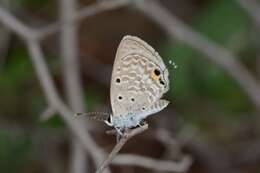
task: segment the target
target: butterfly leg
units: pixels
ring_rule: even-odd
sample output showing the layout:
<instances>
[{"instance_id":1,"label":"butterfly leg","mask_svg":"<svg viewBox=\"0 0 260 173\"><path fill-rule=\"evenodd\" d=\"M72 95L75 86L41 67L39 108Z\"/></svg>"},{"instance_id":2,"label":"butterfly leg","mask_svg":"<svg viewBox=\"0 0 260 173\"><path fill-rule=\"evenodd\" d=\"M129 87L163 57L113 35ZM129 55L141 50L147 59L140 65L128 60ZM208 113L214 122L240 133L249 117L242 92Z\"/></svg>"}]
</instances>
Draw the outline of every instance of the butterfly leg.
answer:
<instances>
[{"instance_id":1,"label":"butterfly leg","mask_svg":"<svg viewBox=\"0 0 260 173\"><path fill-rule=\"evenodd\" d=\"M116 130L119 135L123 136L123 134L122 129L121 129L117 127L115 127Z\"/></svg>"},{"instance_id":2,"label":"butterfly leg","mask_svg":"<svg viewBox=\"0 0 260 173\"><path fill-rule=\"evenodd\" d=\"M114 129L109 129L111 130L107 130L106 133L106 134L111 135L116 135L117 133L118 132Z\"/></svg>"},{"instance_id":3,"label":"butterfly leg","mask_svg":"<svg viewBox=\"0 0 260 173\"><path fill-rule=\"evenodd\" d=\"M124 134L122 133L124 133L123 130L123 129L116 127L115 128L117 132L116 137L116 142L118 143L120 141Z\"/></svg>"},{"instance_id":4,"label":"butterfly leg","mask_svg":"<svg viewBox=\"0 0 260 173\"><path fill-rule=\"evenodd\" d=\"M123 136L117 133L116 136L116 143L120 143L119 142L121 139L122 137Z\"/></svg>"},{"instance_id":5,"label":"butterfly leg","mask_svg":"<svg viewBox=\"0 0 260 173\"><path fill-rule=\"evenodd\" d=\"M137 126L141 127L149 123L146 122L148 121L143 120L137 124L139 125Z\"/></svg>"}]
</instances>

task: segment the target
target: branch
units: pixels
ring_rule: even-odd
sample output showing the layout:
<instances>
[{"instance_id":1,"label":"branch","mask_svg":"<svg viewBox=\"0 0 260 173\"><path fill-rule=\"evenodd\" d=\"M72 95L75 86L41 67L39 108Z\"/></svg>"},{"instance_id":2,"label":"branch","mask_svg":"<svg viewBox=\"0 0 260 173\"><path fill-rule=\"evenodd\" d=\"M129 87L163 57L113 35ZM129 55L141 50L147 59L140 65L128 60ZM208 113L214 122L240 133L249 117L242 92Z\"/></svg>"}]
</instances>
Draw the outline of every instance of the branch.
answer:
<instances>
[{"instance_id":1,"label":"branch","mask_svg":"<svg viewBox=\"0 0 260 173\"><path fill-rule=\"evenodd\" d=\"M8 53L10 47L11 39L12 33L11 35L10 29L7 28L3 26L1 26L0 31L0 70L2 70L2 69L5 64ZM18 9L18 6L15 4L10 2L10 0L0 0L1 5L8 9L9 11L13 11Z\"/></svg>"},{"instance_id":2,"label":"branch","mask_svg":"<svg viewBox=\"0 0 260 173\"><path fill-rule=\"evenodd\" d=\"M74 4L76 3L71 0L62 0L61 6L61 21L64 21L65 23L61 30L60 44L61 46L61 55L63 62L63 68L64 80L67 97L69 104L75 112L85 112L84 107L83 94L83 90L81 81L80 76L80 71L78 43L77 31L78 29L77 25L75 22L73 25L68 23L75 12L76 5Z\"/></svg>"},{"instance_id":3,"label":"branch","mask_svg":"<svg viewBox=\"0 0 260 173\"><path fill-rule=\"evenodd\" d=\"M96 172L97 173L102 173L103 171L112 161L121 149L128 140L138 134L139 134L148 129L148 124L145 125L141 127L137 128L136 128L132 130L125 133L124 135L116 145L108 156L106 160L103 161L103 162Z\"/></svg>"},{"instance_id":4,"label":"branch","mask_svg":"<svg viewBox=\"0 0 260 173\"><path fill-rule=\"evenodd\" d=\"M36 32L25 25L20 21L15 18L15 17L10 14L9 13L7 10L0 6L0 20L3 24L6 27L10 29L21 37L21 38L26 39L31 39L35 37L36 36Z\"/></svg>"},{"instance_id":5,"label":"branch","mask_svg":"<svg viewBox=\"0 0 260 173\"><path fill-rule=\"evenodd\" d=\"M104 157L104 153L103 152L94 141L87 131L86 130L82 125L82 124L72 118L73 112L67 108L67 106L63 103L58 94L55 87L49 71L43 57L43 54L38 42L34 40L32 40L27 42L27 44L32 61L36 71L37 75L46 97L49 105L52 105L54 109L58 111L65 122L72 131L78 138L82 143L85 149L89 152L93 159L96 165L99 165L102 161Z\"/></svg>"},{"instance_id":6,"label":"branch","mask_svg":"<svg viewBox=\"0 0 260 173\"><path fill-rule=\"evenodd\" d=\"M70 20L66 22L72 24L88 17L96 15L98 13L110 10L113 10L127 5L132 1L130 0L105 0L107 1L102 1L86 7L77 12L72 16L70 16ZM38 38L41 39L49 35L54 33L62 28L64 24L62 21L60 21L45 27L38 32Z\"/></svg>"},{"instance_id":7,"label":"branch","mask_svg":"<svg viewBox=\"0 0 260 173\"><path fill-rule=\"evenodd\" d=\"M38 29L33 29L27 26L10 14L7 10L0 6L0 20L6 27L10 29L17 34L22 38L26 40L35 38L42 39L49 35L54 33L61 29L63 26L63 21L60 21ZM127 5L132 1L130 0L109 0L107 1L102 1L86 7L77 12L72 16L70 16L69 23L72 24L88 17L96 15L98 13L103 12L109 10L113 10Z\"/></svg>"},{"instance_id":8,"label":"branch","mask_svg":"<svg viewBox=\"0 0 260 173\"><path fill-rule=\"evenodd\" d=\"M171 158L178 158L182 157L183 153L182 152L182 144L178 138L173 138L170 133L171 132L163 128L159 128L161 129L156 130L155 134L155 138L163 144L165 144L164 145L166 149L165 153Z\"/></svg>"},{"instance_id":9,"label":"branch","mask_svg":"<svg viewBox=\"0 0 260 173\"><path fill-rule=\"evenodd\" d=\"M116 164L123 165L132 165L142 167L153 170L153 171L158 172L187 172L193 162L191 157L189 156L184 156L181 161L176 162L172 161L161 160L153 159L144 156L140 156L129 154L120 154L122 155L118 155L112 162L112 164L118 165Z\"/></svg>"},{"instance_id":10,"label":"branch","mask_svg":"<svg viewBox=\"0 0 260 173\"><path fill-rule=\"evenodd\" d=\"M41 49L39 44L36 39L36 31L26 26L9 13L4 9L0 6L0 20L6 27L10 29L24 39L26 42L32 59L33 65L35 68L36 72L44 93L47 99L48 104L52 106L56 110L60 113L60 115L68 126L72 131L80 140L83 144L84 148L90 153L96 165L102 162L104 155L103 151L99 148L92 138L86 131L84 127L72 118L73 112L67 108L67 107L61 100L55 87L49 71L45 61L44 62L44 57Z\"/></svg>"},{"instance_id":11,"label":"branch","mask_svg":"<svg viewBox=\"0 0 260 173\"><path fill-rule=\"evenodd\" d=\"M69 24L70 19L76 12L77 5L76 0L61 0L60 5L60 20L64 22L64 24L61 30L60 44L61 48L61 56L63 63L63 76L66 96L68 101L69 105L74 112L85 112L84 108L83 93L82 84L80 78L80 69L78 59L79 50L78 49L78 36L77 38L78 23ZM86 151L78 139L74 137L71 140L71 158L70 173L82 173L86 172L87 168L87 153ZM82 124L82 127L87 131L87 123L84 121L75 120Z\"/></svg>"},{"instance_id":12,"label":"branch","mask_svg":"<svg viewBox=\"0 0 260 173\"><path fill-rule=\"evenodd\" d=\"M135 3L136 7L155 22L162 28L163 28L172 39L176 39L186 44L205 55L205 57L220 66L231 76L237 81L240 86L245 92L254 104L259 111L260 109L260 85L257 81L246 68L244 65L239 62L237 57L236 57L230 52L224 48L209 40L203 36L196 32L192 30L189 26L185 24L178 18L171 14L171 12L156 1L153 0L148 3L144 0L136 0Z\"/></svg>"},{"instance_id":13,"label":"branch","mask_svg":"<svg viewBox=\"0 0 260 173\"><path fill-rule=\"evenodd\" d=\"M39 117L41 118L39 118L41 122L44 122L50 119L56 112L56 111L52 106L48 106L40 115Z\"/></svg>"},{"instance_id":14,"label":"branch","mask_svg":"<svg viewBox=\"0 0 260 173\"><path fill-rule=\"evenodd\" d=\"M255 0L237 0L238 4L245 10L254 21L259 29L260 29L260 4Z\"/></svg>"},{"instance_id":15,"label":"branch","mask_svg":"<svg viewBox=\"0 0 260 173\"><path fill-rule=\"evenodd\" d=\"M255 0L237 0L237 2L248 14L252 19L254 21L256 28L260 30L260 4ZM259 77L260 71L260 58L259 51L258 49L257 56L256 64L258 75Z\"/></svg>"},{"instance_id":16,"label":"branch","mask_svg":"<svg viewBox=\"0 0 260 173\"><path fill-rule=\"evenodd\" d=\"M258 76L260 79L260 52L258 48L257 58L256 63L256 64Z\"/></svg>"}]
</instances>

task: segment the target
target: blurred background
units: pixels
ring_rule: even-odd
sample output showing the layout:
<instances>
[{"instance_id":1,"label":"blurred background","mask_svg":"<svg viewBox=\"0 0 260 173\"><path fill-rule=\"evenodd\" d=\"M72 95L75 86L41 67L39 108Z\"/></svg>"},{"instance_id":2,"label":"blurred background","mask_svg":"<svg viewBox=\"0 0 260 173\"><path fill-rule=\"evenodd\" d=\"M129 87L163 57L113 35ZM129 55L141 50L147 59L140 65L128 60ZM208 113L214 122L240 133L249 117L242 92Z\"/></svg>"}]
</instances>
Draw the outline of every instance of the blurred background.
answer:
<instances>
[{"instance_id":1,"label":"blurred background","mask_svg":"<svg viewBox=\"0 0 260 173\"><path fill-rule=\"evenodd\" d=\"M96 168L91 154L84 151L68 127L68 123L61 114L50 102L36 72L35 64L30 57L34 55L28 48L28 39L12 27L12 21L1 12L4 10L27 26L42 33L47 32L36 42L40 45L51 76L60 97L73 112L92 111L111 111L109 90L112 67L118 45L123 36L132 35L140 37L156 49L164 60L170 71L170 90L164 97L172 102L165 110L148 118L149 129L130 140L120 152L140 155L159 160L165 160L181 164L184 157L188 156L192 158L192 164L178 172L201 173L260 173L260 113L260 53L259 49L260 15L260 1L246 0L171 0L151 1L117 1L122 3L113 7L106 5L116 0L79 0L75 3L71 0L56 0L1 0L0 15L1 26L0 34L0 173L72 173L94 172ZM115 137L104 134L109 127L102 123L80 117L78 120L89 132L98 147L109 153L115 144ZM165 170L156 170L134 165L122 165L114 164L109 167L111 172L137 173L142 172L165 172ZM175 68L169 65L169 60L173 60L179 68ZM72 15L82 10L81 17ZM174 20L167 20L168 13ZM63 25L69 19L68 26ZM84 10L87 6L92 8ZM75 22L70 22L76 18Z\"/></svg>"}]
</instances>

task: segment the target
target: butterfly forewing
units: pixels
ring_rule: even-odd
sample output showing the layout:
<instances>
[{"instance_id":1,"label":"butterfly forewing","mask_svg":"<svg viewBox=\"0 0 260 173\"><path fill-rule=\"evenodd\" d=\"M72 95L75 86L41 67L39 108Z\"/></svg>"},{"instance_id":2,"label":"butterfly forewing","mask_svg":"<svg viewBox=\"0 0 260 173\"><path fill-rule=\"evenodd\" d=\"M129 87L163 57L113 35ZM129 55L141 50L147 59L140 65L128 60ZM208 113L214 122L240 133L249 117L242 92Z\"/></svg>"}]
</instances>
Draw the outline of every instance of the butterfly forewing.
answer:
<instances>
[{"instance_id":1,"label":"butterfly forewing","mask_svg":"<svg viewBox=\"0 0 260 173\"><path fill-rule=\"evenodd\" d=\"M112 74L111 83L111 88L110 92L112 111L114 116L124 115L130 112L136 112L136 110L144 111L151 106L162 97L162 95L169 89L168 71L162 59L156 51L150 46L145 42L137 37L129 36L125 36L120 43L117 51Z\"/></svg>"}]
</instances>

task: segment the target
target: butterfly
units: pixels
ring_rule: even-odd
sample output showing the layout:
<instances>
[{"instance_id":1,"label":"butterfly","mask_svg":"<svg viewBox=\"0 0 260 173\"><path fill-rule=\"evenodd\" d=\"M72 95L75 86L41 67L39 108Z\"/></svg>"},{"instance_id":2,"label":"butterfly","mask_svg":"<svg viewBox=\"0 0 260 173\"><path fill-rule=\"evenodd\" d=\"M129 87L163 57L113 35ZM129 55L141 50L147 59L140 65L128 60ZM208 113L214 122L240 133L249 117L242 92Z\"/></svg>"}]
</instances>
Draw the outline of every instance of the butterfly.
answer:
<instances>
[{"instance_id":1,"label":"butterfly","mask_svg":"<svg viewBox=\"0 0 260 173\"><path fill-rule=\"evenodd\" d=\"M110 94L110 98L112 110L112 114L104 113L94 113L96 119L104 121L107 125L112 126L117 130L118 134L122 135L123 131L126 129L142 126L145 118L162 110L169 104L169 101L161 98L169 89L169 73L161 57L151 46L141 39L135 36L128 36L130 35L124 37L119 44L114 62L111 80Z\"/></svg>"}]
</instances>

